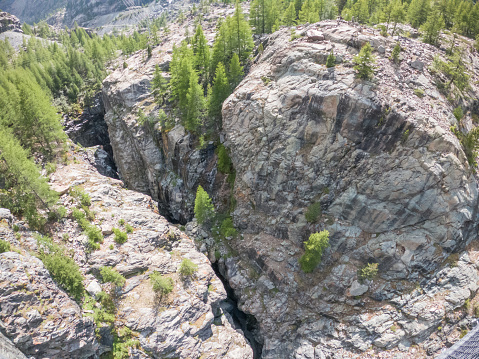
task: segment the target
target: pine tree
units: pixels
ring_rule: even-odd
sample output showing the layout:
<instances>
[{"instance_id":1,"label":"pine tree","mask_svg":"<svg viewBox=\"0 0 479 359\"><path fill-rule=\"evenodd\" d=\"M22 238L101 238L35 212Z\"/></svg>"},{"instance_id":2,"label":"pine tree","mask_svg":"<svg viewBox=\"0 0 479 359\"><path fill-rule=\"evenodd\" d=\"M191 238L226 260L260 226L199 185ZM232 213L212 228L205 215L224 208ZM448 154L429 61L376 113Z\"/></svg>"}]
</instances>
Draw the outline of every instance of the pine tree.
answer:
<instances>
[{"instance_id":1,"label":"pine tree","mask_svg":"<svg viewBox=\"0 0 479 359\"><path fill-rule=\"evenodd\" d=\"M197 132L201 122L202 113L204 109L205 102L201 85L198 84L198 77L197 72L193 70L190 74L189 85L187 96L187 103L186 120L184 125L186 129L192 132Z\"/></svg>"},{"instance_id":2,"label":"pine tree","mask_svg":"<svg viewBox=\"0 0 479 359\"><path fill-rule=\"evenodd\" d=\"M396 35L395 34L397 23L400 23L404 21L406 17L406 12L401 0L395 0L392 7L391 14L391 20L394 24L394 27L392 32L392 36Z\"/></svg>"},{"instance_id":3,"label":"pine tree","mask_svg":"<svg viewBox=\"0 0 479 359\"><path fill-rule=\"evenodd\" d=\"M162 76L162 72L157 64L155 67L154 75L152 80L151 85L152 92L156 102L160 105L164 103L166 92L167 94L167 83L166 79Z\"/></svg>"},{"instance_id":4,"label":"pine tree","mask_svg":"<svg viewBox=\"0 0 479 359\"><path fill-rule=\"evenodd\" d=\"M213 218L215 213L213 203L212 205L211 199L205 190L199 184L197 191L195 201L194 211L197 221L200 225L206 223Z\"/></svg>"},{"instance_id":5,"label":"pine tree","mask_svg":"<svg viewBox=\"0 0 479 359\"><path fill-rule=\"evenodd\" d=\"M227 77L225 71L224 65L220 62L217 67L213 84L211 91L208 97L208 115L210 122L209 126L211 130L216 127L220 127L222 105L224 101L229 95L231 92Z\"/></svg>"},{"instance_id":6,"label":"pine tree","mask_svg":"<svg viewBox=\"0 0 479 359\"><path fill-rule=\"evenodd\" d=\"M295 24L296 22L296 13L295 6L294 2L290 2L290 4L285 11L283 15L282 21L282 25L283 24L287 26L291 26Z\"/></svg>"},{"instance_id":7,"label":"pine tree","mask_svg":"<svg viewBox=\"0 0 479 359\"><path fill-rule=\"evenodd\" d=\"M429 0L412 0L409 6L408 11L408 19L410 23L413 27L418 28L426 22L429 12L430 14L430 9Z\"/></svg>"},{"instance_id":8,"label":"pine tree","mask_svg":"<svg viewBox=\"0 0 479 359\"><path fill-rule=\"evenodd\" d=\"M171 75L170 84L172 98L177 101L180 112L184 116L187 114L187 95L189 87L191 73L193 70L192 61L193 55L192 51L188 47L187 43L184 40L180 48L174 47L173 52L172 60L170 63L170 71Z\"/></svg>"},{"instance_id":9,"label":"pine tree","mask_svg":"<svg viewBox=\"0 0 479 359\"><path fill-rule=\"evenodd\" d=\"M358 71L357 76L363 79L367 79L371 78L374 72L374 65L376 61L375 57L372 54L372 47L368 41L361 49L358 55L354 57L353 61L356 65L354 67L355 70Z\"/></svg>"},{"instance_id":10,"label":"pine tree","mask_svg":"<svg viewBox=\"0 0 479 359\"><path fill-rule=\"evenodd\" d=\"M237 86L243 77L244 75L243 67L240 65L239 58L237 54L234 54L230 62L229 71L229 78L230 88L233 89Z\"/></svg>"},{"instance_id":11,"label":"pine tree","mask_svg":"<svg viewBox=\"0 0 479 359\"><path fill-rule=\"evenodd\" d=\"M335 67L335 63L336 59L334 55L333 50L331 50L331 51L327 58L326 65L327 68Z\"/></svg>"},{"instance_id":12,"label":"pine tree","mask_svg":"<svg viewBox=\"0 0 479 359\"><path fill-rule=\"evenodd\" d=\"M439 38L440 32L444 27L444 21L437 9L434 9L429 15L425 24L421 28L424 34L423 41L433 45L437 45Z\"/></svg>"},{"instance_id":13,"label":"pine tree","mask_svg":"<svg viewBox=\"0 0 479 359\"><path fill-rule=\"evenodd\" d=\"M230 28L231 39L233 52L237 53L241 62L245 63L254 47L254 42L253 42L251 29L248 23L245 19L239 0L237 0L236 4L235 11L231 19L227 23Z\"/></svg>"},{"instance_id":14,"label":"pine tree","mask_svg":"<svg viewBox=\"0 0 479 359\"><path fill-rule=\"evenodd\" d=\"M204 35L202 28L199 23L192 41L192 45L193 51L195 58L195 68L198 72L201 82L205 88L209 79L210 57L210 50L207 44L207 41Z\"/></svg>"}]
</instances>

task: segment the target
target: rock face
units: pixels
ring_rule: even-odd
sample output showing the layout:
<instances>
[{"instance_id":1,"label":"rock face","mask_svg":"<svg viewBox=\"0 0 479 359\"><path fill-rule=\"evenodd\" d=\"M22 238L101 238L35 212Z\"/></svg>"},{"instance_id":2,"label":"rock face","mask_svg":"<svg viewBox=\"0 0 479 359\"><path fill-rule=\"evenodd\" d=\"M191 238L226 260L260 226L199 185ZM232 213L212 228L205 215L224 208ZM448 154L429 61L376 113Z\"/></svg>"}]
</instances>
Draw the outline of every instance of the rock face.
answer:
<instances>
[{"instance_id":1,"label":"rock face","mask_svg":"<svg viewBox=\"0 0 479 359\"><path fill-rule=\"evenodd\" d=\"M445 97L436 90L432 76L427 70L435 54L444 55L437 48L406 38L400 38L403 60L398 66L388 59L396 41L374 35L371 29L360 31L348 23L328 21L299 30L301 34L321 32L325 40L304 37L290 42L288 28L269 37L263 54L223 107L224 144L230 149L237 175L234 192L237 203L233 218L245 237L230 242L237 255L224 260L224 269L232 287L239 293L243 310L254 315L260 323L264 339L263 358L305 358L322 357L315 353L343 353L348 350L366 350L372 345L378 348L410 350L406 356L425 355L419 350L429 350L430 355L441 348L431 344L431 333L446 322L448 313L459 308L477 289L477 269L467 258L470 252L464 252L458 266L437 272L452 253L463 250L477 235L478 184L458 140L448 128L456 122ZM312 233L324 229L330 232L330 246L317 269L311 274L302 273L297 262L303 252L302 243ZM356 80L351 59L366 40L377 50L377 69L373 81ZM379 275L369 287L358 282L357 270L372 262L379 263ZM319 202L322 210L317 222L308 224L304 215L308 206ZM324 65L333 45L338 66L328 69ZM465 62L478 64L478 55L467 52ZM415 88L426 89L426 97L420 98L413 93ZM474 84L469 95L476 99L479 92ZM411 349L411 344L420 344L422 349ZM415 290L416 283L427 293Z\"/></svg>"},{"instance_id":2,"label":"rock face","mask_svg":"<svg viewBox=\"0 0 479 359\"><path fill-rule=\"evenodd\" d=\"M194 242L159 215L153 201L148 196L124 189L121 181L102 176L88 163L93 155L93 149L75 152L76 163L60 167L51 177L52 187L61 194L61 202L69 211L77 204L67 191L74 186L79 186L90 195L92 204L90 209L96 218L91 222L101 229L105 239L98 251L87 251L87 238L74 220L66 217L53 231L53 240L65 246L83 272L85 290L93 296L110 288L100 281L99 272L100 266L111 266L127 278L125 285L115 292L115 320L113 330L117 332L129 328L140 345L129 349L130 357L147 358L169 357L182 358L225 358L252 359L253 353L242 333L236 326L227 310L223 309L227 294L221 282L216 276L206 256L197 251ZM80 307L56 286L40 260L27 254L23 249L35 252L37 245L32 233L20 222L14 222L20 229L16 236L6 221L0 224L0 237L8 241L23 254L12 252L0 254L0 329L27 356L59 358L82 358L97 357L104 352L111 351L113 341L108 325L92 321L93 310ZM161 297L155 294L149 279L154 270L174 280L174 290L167 296ZM193 276L183 278L177 271L181 262L186 257L199 267ZM115 227L129 233L127 242L121 245L115 243L113 231ZM97 342L95 328L102 339Z\"/></svg>"},{"instance_id":3,"label":"rock face","mask_svg":"<svg viewBox=\"0 0 479 359\"><path fill-rule=\"evenodd\" d=\"M200 149L198 139L189 135L181 125L176 125L172 130L160 132L155 114L158 108L149 89L154 69L157 64L164 70L168 69L173 44L179 44L183 38L184 28L172 25L171 34L160 46L154 49L152 57L147 59L145 51L138 52L127 60L127 68L119 68L108 76L103 83L103 98L105 109L105 116L115 160L121 177L129 188L148 194L158 201L160 213L173 221L185 223L193 217L194 200L197 187L200 183L221 205L227 205L230 192L225 176L217 172L215 148L211 143ZM138 112L140 108L154 121L138 125ZM212 39L214 35L214 23L208 24L204 28L207 37Z\"/></svg>"},{"instance_id":4,"label":"rock face","mask_svg":"<svg viewBox=\"0 0 479 359\"><path fill-rule=\"evenodd\" d=\"M0 322L6 336L27 356L42 357L52 357L87 358L96 354L100 346L95 337L95 325L91 319L82 317L81 309L66 293L59 289L52 279L40 260L27 254L23 255L13 252L7 252L0 255Z\"/></svg>"},{"instance_id":5,"label":"rock face","mask_svg":"<svg viewBox=\"0 0 479 359\"><path fill-rule=\"evenodd\" d=\"M0 33L7 32L5 31L10 31L23 32L21 29L21 25L19 20L17 17L6 12L0 12Z\"/></svg>"}]
</instances>

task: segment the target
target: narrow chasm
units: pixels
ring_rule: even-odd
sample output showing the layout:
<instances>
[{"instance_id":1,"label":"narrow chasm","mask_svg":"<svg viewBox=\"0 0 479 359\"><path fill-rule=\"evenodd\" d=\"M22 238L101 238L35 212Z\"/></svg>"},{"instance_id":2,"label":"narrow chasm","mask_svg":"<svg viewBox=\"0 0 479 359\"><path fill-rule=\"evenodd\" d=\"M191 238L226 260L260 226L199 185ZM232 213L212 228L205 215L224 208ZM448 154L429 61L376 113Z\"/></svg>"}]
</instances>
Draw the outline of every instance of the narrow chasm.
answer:
<instances>
[{"instance_id":1,"label":"narrow chasm","mask_svg":"<svg viewBox=\"0 0 479 359\"><path fill-rule=\"evenodd\" d=\"M118 179L119 177L113 154L113 150L111 145L108 131L108 127L104 119L105 112L101 92L98 92L90 101L89 105L85 107L80 116L74 116L64 115L64 123L65 131L71 140L75 143L87 148L91 147L98 146L94 154L94 158L88 158L92 165L97 169L100 174L113 178Z\"/></svg>"},{"instance_id":2,"label":"narrow chasm","mask_svg":"<svg viewBox=\"0 0 479 359\"><path fill-rule=\"evenodd\" d=\"M229 284L225 277L222 275L217 262L211 264L216 275L222 282L227 293L227 299L222 306L231 316L233 319L235 328L243 331L245 337L248 341L253 351L253 359L261 359L262 353L263 343L258 340L255 334L259 332L259 325L256 319L253 315L245 313L238 308L238 300L233 289Z\"/></svg>"}]
</instances>

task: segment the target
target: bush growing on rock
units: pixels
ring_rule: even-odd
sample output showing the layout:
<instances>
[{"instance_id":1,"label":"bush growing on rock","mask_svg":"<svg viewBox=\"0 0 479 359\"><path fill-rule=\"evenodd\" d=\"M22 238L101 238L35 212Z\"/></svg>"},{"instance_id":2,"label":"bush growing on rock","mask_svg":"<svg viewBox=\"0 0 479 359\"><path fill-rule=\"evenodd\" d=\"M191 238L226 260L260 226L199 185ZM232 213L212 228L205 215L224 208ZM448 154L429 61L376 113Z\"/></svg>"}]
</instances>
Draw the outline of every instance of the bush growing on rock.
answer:
<instances>
[{"instance_id":1,"label":"bush growing on rock","mask_svg":"<svg viewBox=\"0 0 479 359\"><path fill-rule=\"evenodd\" d=\"M326 63L326 67L329 68L335 67L336 57L335 57L332 49L329 55L328 55Z\"/></svg>"},{"instance_id":2,"label":"bush growing on rock","mask_svg":"<svg viewBox=\"0 0 479 359\"><path fill-rule=\"evenodd\" d=\"M393 49L391 56L391 58L395 63L399 63L399 56L401 51L401 47L399 42L398 41Z\"/></svg>"},{"instance_id":3,"label":"bush growing on rock","mask_svg":"<svg viewBox=\"0 0 479 359\"><path fill-rule=\"evenodd\" d=\"M321 262L322 256L326 248L330 246L329 241L329 232L325 230L318 233L314 233L310 235L308 241L304 242L305 246L305 252L299 260L300 266L304 273L308 273L312 272L319 263Z\"/></svg>"},{"instance_id":4,"label":"bush growing on rock","mask_svg":"<svg viewBox=\"0 0 479 359\"><path fill-rule=\"evenodd\" d=\"M191 276L197 271L198 267L198 265L197 265L190 260L186 258L184 259L183 259L178 270L178 271L182 276L187 277Z\"/></svg>"},{"instance_id":5,"label":"bush growing on rock","mask_svg":"<svg viewBox=\"0 0 479 359\"><path fill-rule=\"evenodd\" d=\"M85 191L78 187L73 187L70 191L71 196L78 200L82 206L90 207L91 205L91 199L88 193L85 192Z\"/></svg>"},{"instance_id":6,"label":"bush growing on rock","mask_svg":"<svg viewBox=\"0 0 479 359\"><path fill-rule=\"evenodd\" d=\"M213 217L215 212L211 199L205 190L199 185L197 191L195 200L195 204L194 211L195 215L199 224L203 224L209 220Z\"/></svg>"},{"instance_id":7,"label":"bush growing on rock","mask_svg":"<svg viewBox=\"0 0 479 359\"><path fill-rule=\"evenodd\" d=\"M124 232L117 228L113 228L113 231L115 235L114 237L114 241L119 244L122 244L126 242L128 238L126 232Z\"/></svg>"},{"instance_id":8,"label":"bush growing on rock","mask_svg":"<svg viewBox=\"0 0 479 359\"><path fill-rule=\"evenodd\" d=\"M153 290L157 293L162 296L171 293L173 289L174 283L172 278L162 276L161 274L156 271L154 271L154 272L150 274L150 281L152 285Z\"/></svg>"},{"instance_id":9,"label":"bush growing on rock","mask_svg":"<svg viewBox=\"0 0 479 359\"><path fill-rule=\"evenodd\" d=\"M78 266L73 259L67 256L64 248L54 243L49 237L37 236L37 241L39 249L39 257L42 261L53 279L71 295L74 299L79 300L82 298L84 292L83 281L83 277Z\"/></svg>"},{"instance_id":10,"label":"bush growing on rock","mask_svg":"<svg viewBox=\"0 0 479 359\"><path fill-rule=\"evenodd\" d=\"M361 49L358 55L357 55L352 59L355 64L354 69L358 72L356 77L363 79L370 79L374 72L374 66L376 59L374 55L372 55L372 47L368 41Z\"/></svg>"},{"instance_id":11,"label":"bush growing on rock","mask_svg":"<svg viewBox=\"0 0 479 359\"><path fill-rule=\"evenodd\" d=\"M221 223L219 230L220 234L225 238L230 237L234 237L237 235L237 231L234 227L232 218L230 217L226 217Z\"/></svg>"},{"instance_id":12,"label":"bush growing on rock","mask_svg":"<svg viewBox=\"0 0 479 359\"><path fill-rule=\"evenodd\" d=\"M0 253L2 253L7 252L11 250L11 246L9 242L0 239Z\"/></svg>"},{"instance_id":13,"label":"bush growing on rock","mask_svg":"<svg viewBox=\"0 0 479 359\"><path fill-rule=\"evenodd\" d=\"M318 219L321 214L321 203L319 202L315 202L308 207L306 212L305 213L305 218L307 222L311 223L315 223Z\"/></svg>"},{"instance_id":14,"label":"bush growing on rock","mask_svg":"<svg viewBox=\"0 0 479 359\"><path fill-rule=\"evenodd\" d=\"M359 270L358 275L358 276L361 281L366 280L371 280L378 275L378 263L368 263L366 266Z\"/></svg>"},{"instance_id":15,"label":"bush growing on rock","mask_svg":"<svg viewBox=\"0 0 479 359\"><path fill-rule=\"evenodd\" d=\"M118 287L122 287L125 283L126 280L124 276L119 273L118 271L113 268L106 266L104 266L100 268L100 274L102 278L103 283L111 283Z\"/></svg>"}]
</instances>

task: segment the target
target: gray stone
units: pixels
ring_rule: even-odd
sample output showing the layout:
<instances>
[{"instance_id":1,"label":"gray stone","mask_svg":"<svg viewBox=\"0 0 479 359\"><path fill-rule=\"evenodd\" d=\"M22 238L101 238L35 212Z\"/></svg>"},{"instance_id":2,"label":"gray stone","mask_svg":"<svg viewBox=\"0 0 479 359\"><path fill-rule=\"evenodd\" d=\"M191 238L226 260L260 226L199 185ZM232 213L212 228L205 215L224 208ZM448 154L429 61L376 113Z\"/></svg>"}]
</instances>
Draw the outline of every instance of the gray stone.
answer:
<instances>
[{"instance_id":1,"label":"gray stone","mask_svg":"<svg viewBox=\"0 0 479 359\"><path fill-rule=\"evenodd\" d=\"M92 280L86 288L85 288L86 290L91 296L96 297L98 293L102 291L102 289L97 280Z\"/></svg>"},{"instance_id":2,"label":"gray stone","mask_svg":"<svg viewBox=\"0 0 479 359\"><path fill-rule=\"evenodd\" d=\"M359 283L356 279L352 284L349 290L349 294L352 296L358 296L362 295L367 292L369 288L368 285Z\"/></svg>"}]
</instances>

